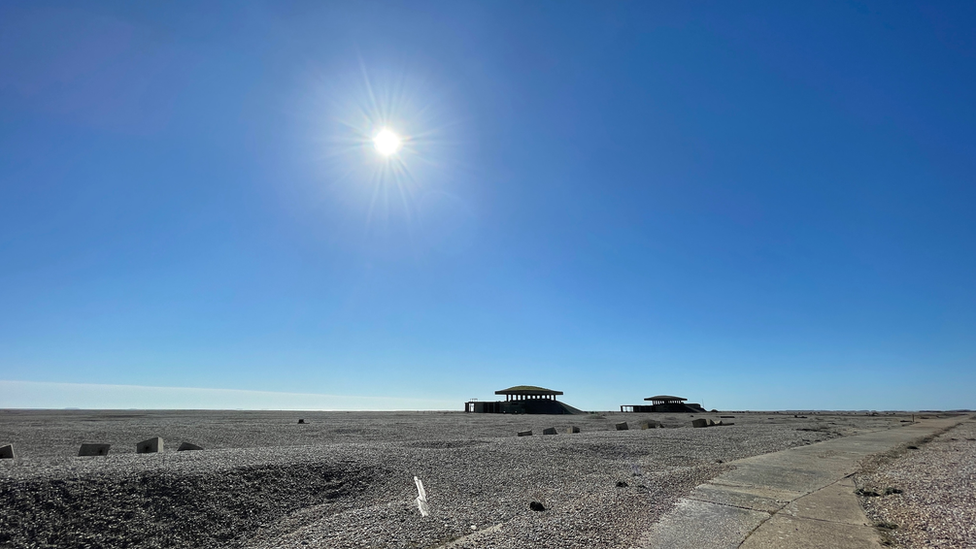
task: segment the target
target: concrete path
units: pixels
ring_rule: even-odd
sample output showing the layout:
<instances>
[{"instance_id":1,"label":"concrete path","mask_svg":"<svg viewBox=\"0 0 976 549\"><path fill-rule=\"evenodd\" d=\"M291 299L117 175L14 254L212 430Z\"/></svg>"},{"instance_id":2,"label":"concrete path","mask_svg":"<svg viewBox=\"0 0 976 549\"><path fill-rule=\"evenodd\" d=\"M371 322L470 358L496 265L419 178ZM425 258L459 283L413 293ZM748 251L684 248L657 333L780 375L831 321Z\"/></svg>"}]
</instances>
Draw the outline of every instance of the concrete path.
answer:
<instances>
[{"instance_id":1,"label":"concrete path","mask_svg":"<svg viewBox=\"0 0 976 549\"><path fill-rule=\"evenodd\" d=\"M856 498L851 477L862 459L938 432L969 418L959 417L924 420L904 427L846 437L735 461L736 468L696 488L687 498L683 498L670 513L653 526L646 538L646 549L806 549L811 548L878 549L880 544L878 535L865 516Z\"/></svg>"}]
</instances>

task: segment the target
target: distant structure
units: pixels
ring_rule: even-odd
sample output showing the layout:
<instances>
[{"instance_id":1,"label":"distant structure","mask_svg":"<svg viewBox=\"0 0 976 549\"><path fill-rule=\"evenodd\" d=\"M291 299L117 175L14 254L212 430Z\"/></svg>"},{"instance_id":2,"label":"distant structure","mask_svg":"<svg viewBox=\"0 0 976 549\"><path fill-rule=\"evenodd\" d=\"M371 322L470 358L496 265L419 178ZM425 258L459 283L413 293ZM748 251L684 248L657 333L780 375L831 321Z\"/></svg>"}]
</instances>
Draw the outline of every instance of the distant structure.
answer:
<instances>
[{"instance_id":1,"label":"distant structure","mask_svg":"<svg viewBox=\"0 0 976 549\"><path fill-rule=\"evenodd\" d=\"M472 400L465 403L465 412L482 413L540 414L580 414L584 412L557 400L556 396L563 395L563 392L535 386L520 385L494 392L498 395L505 395L505 401L482 401Z\"/></svg>"},{"instance_id":2,"label":"distant structure","mask_svg":"<svg viewBox=\"0 0 976 549\"><path fill-rule=\"evenodd\" d=\"M620 405L620 412L634 412L643 413L654 412L677 413L703 413L707 411L696 403L686 403L687 399L685 398L667 395L659 395L643 399L646 401L651 401L651 405Z\"/></svg>"}]
</instances>

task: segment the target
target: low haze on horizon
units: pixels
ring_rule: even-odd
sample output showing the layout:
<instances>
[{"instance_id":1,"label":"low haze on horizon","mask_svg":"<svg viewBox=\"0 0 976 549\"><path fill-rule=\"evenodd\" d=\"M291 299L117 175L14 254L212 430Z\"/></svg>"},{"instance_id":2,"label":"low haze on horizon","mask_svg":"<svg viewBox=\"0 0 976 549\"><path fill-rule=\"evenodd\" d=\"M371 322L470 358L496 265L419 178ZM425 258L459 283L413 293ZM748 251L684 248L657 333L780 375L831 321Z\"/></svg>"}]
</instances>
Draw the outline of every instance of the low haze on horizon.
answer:
<instances>
[{"instance_id":1,"label":"low haze on horizon","mask_svg":"<svg viewBox=\"0 0 976 549\"><path fill-rule=\"evenodd\" d=\"M863 2L782 3L378 2L85 3L12 1L0 4L0 408L462 409L464 400L494 398L494 390L525 383L564 391L564 401L584 410L613 410L655 394L675 394L720 410L907 410L976 408L976 4Z\"/></svg>"}]
</instances>

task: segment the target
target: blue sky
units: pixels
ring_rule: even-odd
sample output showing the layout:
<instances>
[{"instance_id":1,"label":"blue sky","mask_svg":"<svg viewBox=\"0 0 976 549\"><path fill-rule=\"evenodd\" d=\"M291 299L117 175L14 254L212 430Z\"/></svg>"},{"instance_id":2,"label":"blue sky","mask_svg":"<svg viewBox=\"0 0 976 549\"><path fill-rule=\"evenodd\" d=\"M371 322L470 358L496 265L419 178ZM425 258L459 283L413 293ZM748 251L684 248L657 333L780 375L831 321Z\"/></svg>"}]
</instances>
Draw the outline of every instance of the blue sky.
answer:
<instances>
[{"instance_id":1,"label":"blue sky","mask_svg":"<svg viewBox=\"0 0 976 549\"><path fill-rule=\"evenodd\" d=\"M719 409L881 409L976 408L976 42L976 7L971 3L868 3L298 2L76 3L3 2L0 13L0 407L133 407L124 394L153 394L151 407L274 407L451 408L519 383L564 390L566 401L583 409L611 409L656 394L677 394ZM391 159L377 155L370 138L385 126L404 136L404 148Z\"/></svg>"}]
</instances>

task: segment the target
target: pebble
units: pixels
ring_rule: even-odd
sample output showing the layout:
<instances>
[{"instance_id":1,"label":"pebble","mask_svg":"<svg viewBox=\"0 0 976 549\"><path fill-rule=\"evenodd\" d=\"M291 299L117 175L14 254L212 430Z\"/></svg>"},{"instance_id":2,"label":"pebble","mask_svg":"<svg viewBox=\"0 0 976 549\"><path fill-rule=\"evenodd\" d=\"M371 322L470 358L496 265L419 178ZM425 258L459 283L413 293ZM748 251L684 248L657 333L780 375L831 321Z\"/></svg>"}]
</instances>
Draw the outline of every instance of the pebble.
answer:
<instances>
[{"instance_id":1,"label":"pebble","mask_svg":"<svg viewBox=\"0 0 976 549\"><path fill-rule=\"evenodd\" d=\"M152 429L167 438L196 440L208 450L151 454L120 453L98 458L76 458L57 453L32 458L26 450L12 463L0 463L0 497L6 504L0 516L0 546L15 548L144 546L202 548L235 546L250 549L313 547L343 549L357 547L450 547L454 549L538 547L620 549L636 546L651 524L670 510L679 497L731 467L725 462L805 444L796 425L815 425L814 420L744 421L723 429L691 429L686 417L677 416L662 429L616 431L613 425L623 417L639 422L641 416L614 414L567 417L560 430L579 424L582 432L571 437L516 437L517 431L553 425L554 416L526 417L455 413L421 414L332 414L318 416L299 429L294 420L257 422L249 427L234 419L231 437L185 417L180 425ZM43 437L58 439L76 425L37 434L26 428L13 440L21 449L49 448ZM818 430L815 441L837 436L870 420L855 417L842 427ZM431 516L424 517L418 512L415 476L423 481ZM633 476L639 470L641 484L616 487L619 479ZM101 435L114 444L123 437L101 425ZM546 512L532 512L531 503L538 502ZM126 423L132 433L143 432Z\"/></svg>"},{"instance_id":2,"label":"pebble","mask_svg":"<svg viewBox=\"0 0 976 549\"><path fill-rule=\"evenodd\" d=\"M947 549L971 549L976 547L976 451L976 421L970 420L959 425L929 442L906 452L892 461L884 461L872 472L860 475L855 479L862 493L872 496L859 498L869 519L885 531L881 534L891 542L903 547L935 547Z\"/></svg>"}]
</instances>

